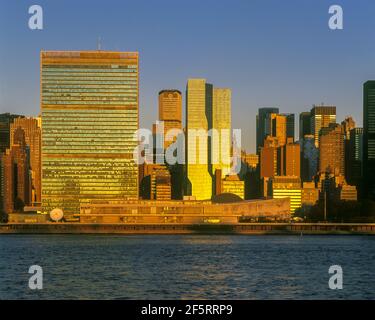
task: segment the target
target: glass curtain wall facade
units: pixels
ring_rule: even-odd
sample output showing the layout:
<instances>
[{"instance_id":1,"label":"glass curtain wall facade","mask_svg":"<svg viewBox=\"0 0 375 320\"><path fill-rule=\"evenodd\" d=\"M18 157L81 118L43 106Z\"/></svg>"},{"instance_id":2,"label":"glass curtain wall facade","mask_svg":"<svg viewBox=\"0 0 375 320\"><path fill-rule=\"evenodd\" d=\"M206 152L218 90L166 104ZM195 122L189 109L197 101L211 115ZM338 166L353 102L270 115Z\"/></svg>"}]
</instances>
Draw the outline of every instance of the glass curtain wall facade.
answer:
<instances>
[{"instance_id":1,"label":"glass curtain wall facade","mask_svg":"<svg viewBox=\"0 0 375 320\"><path fill-rule=\"evenodd\" d=\"M213 106L212 110L213 128L217 130L217 136L215 133L211 138L211 147L212 155L211 157L213 161L212 166L212 175L214 175L216 169L220 169L222 174L222 178L229 174L231 165L230 166L231 154L230 155L231 144L231 90L226 88L213 88Z\"/></svg>"},{"instance_id":2,"label":"glass curtain wall facade","mask_svg":"<svg viewBox=\"0 0 375 320\"><path fill-rule=\"evenodd\" d=\"M187 153L186 158L186 175L187 179L186 194L193 196L197 200L211 199L212 195L212 178L210 174L209 159L208 131L212 126L212 94L213 86L206 83L205 79L189 79L187 84L186 95L186 149ZM194 130L202 130L202 138L200 139L193 134Z\"/></svg>"},{"instance_id":3,"label":"glass curtain wall facade","mask_svg":"<svg viewBox=\"0 0 375 320\"><path fill-rule=\"evenodd\" d=\"M138 53L94 51L68 52L45 52L41 53L41 99L42 121L42 208L45 213L60 207L68 217L80 213L80 205L89 203L93 200L121 200L138 198L138 167L133 158L133 151L137 144L134 135L138 128L139 92Z\"/></svg>"}]
</instances>

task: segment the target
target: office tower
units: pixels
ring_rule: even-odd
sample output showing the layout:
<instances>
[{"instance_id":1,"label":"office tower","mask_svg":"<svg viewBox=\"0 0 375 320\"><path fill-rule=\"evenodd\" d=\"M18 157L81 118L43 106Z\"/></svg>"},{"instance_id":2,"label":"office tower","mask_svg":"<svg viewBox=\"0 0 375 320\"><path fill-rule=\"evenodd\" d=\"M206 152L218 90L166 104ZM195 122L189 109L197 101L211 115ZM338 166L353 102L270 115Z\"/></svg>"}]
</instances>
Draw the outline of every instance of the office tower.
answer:
<instances>
[{"instance_id":1,"label":"office tower","mask_svg":"<svg viewBox=\"0 0 375 320\"><path fill-rule=\"evenodd\" d=\"M354 128L350 130L349 146L347 150L348 156L348 162L346 166L346 179L348 183L360 187L361 185L363 174L362 170L363 158L363 128Z\"/></svg>"},{"instance_id":2,"label":"office tower","mask_svg":"<svg viewBox=\"0 0 375 320\"><path fill-rule=\"evenodd\" d=\"M311 135L311 113L309 112L301 112L299 116L299 140L303 139L305 135Z\"/></svg>"},{"instance_id":3,"label":"office tower","mask_svg":"<svg viewBox=\"0 0 375 320\"><path fill-rule=\"evenodd\" d=\"M331 126L322 128L320 132L320 160L319 171L322 173L331 173L337 176L344 176L345 172L344 149L344 135L342 130L342 126L337 124L330 124Z\"/></svg>"},{"instance_id":4,"label":"office tower","mask_svg":"<svg viewBox=\"0 0 375 320\"><path fill-rule=\"evenodd\" d=\"M346 140L350 140L350 131L356 126L355 122L352 117L346 117L344 121L341 122L342 129L344 134L344 139Z\"/></svg>"},{"instance_id":5,"label":"office tower","mask_svg":"<svg viewBox=\"0 0 375 320\"><path fill-rule=\"evenodd\" d=\"M278 163L279 165L278 172L280 176L291 176L300 177L300 147L299 143L293 142L293 137L289 137L286 144L278 149Z\"/></svg>"},{"instance_id":6,"label":"office tower","mask_svg":"<svg viewBox=\"0 0 375 320\"><path fill-rule=\"evenodd\" d=\"M32 193L31 197L32 203L41 203L41 131L40 118L16 118L13 122L10 127L10 132L11 144L13 144L14 138L14 134L18 128L22 129L25 135L25 144L29 147L30 157L30 165L32 180Z\"/></svg>"},{"instance_id":7,"label":"office tower","mask_svg":"<svg viewBox=\"0 0 375 320\"><path fill-rule=\"evenodd\" d=\"M231 193L236 195L242 199L244 199L245 195L245 184L243 180L242 182L238 176L239 175L227 175L221 182L221 189L222 193Z\"/></svg>"},{"instance_id":8,"label":"office tower","mask_svg":"<svg viewBox=\"0 0 375 320\"><path fill-rule=\"evenodd\" d=\"M255 154L247 154L245 151L242 155L242 162L247 165L247 167L253 170L257 170L256 169L259 163L259 155Z\"/></svg>"},{"instance_id":9,"label":"office tower","mask_svg":"<svg viewBox=\"0 0 375 320\"><path fill-rule=\"evenodd\" d=\"M280 109L271 107L272 108L259 108L258 113L256 117L256 149L257 155L260 151L260 149L264 144L264 139L265 139L267 135L266 130L266 121L267 115L273 113L278 114Z\"/></svg>"},{"instance_id":10,"label":"office tower","mask_svg":"<svg viewBox=\"0 0 375 320\"><path fill-rule=\"evenodd\" d=\"M287 116L278 114L272 113L271 114L267 114L266 121L266 134L267 136L271 136L275 138L277 138L279 146L281 146L285 145L287 136Z\"/></svg>"},{"instance_id":11,"label":"office tower","mask_svg":"<svg viewBox=\"0 0 375 320\"><path fill-rule=\"evenodd\" d=\"M245 199L255 199L260 197L259 193L260 191L260 177L259 158L260 158L258 154L249 154L242 150L241 159L242 163L241 167L240 176L243 181L244 179L245 195Z\"/></svg>"},{"instance_id":12,"label":"office tower","mask_svg":"<svg viewBox=\"0 0 375 320\"><path fill-rule=\"evenodd\" d=\"M321 188L320 196L320 200L323 201L326 199L329 203L331 202L334 204L343 201L357 201L357 190L356 186L348 185L345 180L344 176L335 176L334 174L330 174L326 173L325 175L321 175L320 180L320 190Z\"/></svg>"},{"instance_id":13,"label":"office tower","mask_svg":"<svg viewBox=\"0 0 375 320\"><path fill-rule=\"evenodd\" d=\"M319 189L315 187L315 182L303 182L302 195L302 205L305 206L310 207L316 205L319 200Z\"/></svg>"},{"instance_id":14,"label":"office tower","mask_svg":"<svg viewBox=\"0 0 375 320\"><path fill-rule=\"evenodd\" d=\"M24 206L31 204L31 182L29 162L30 162L29 155L29 149L25 142L25 133L21 128L17 128L14 133L13 141L9 149L6 149L5 153L1 153L2 173L2 181L1 186L3 198L2 200L3 210L6 213L12 213L13 211L20 212L22 211Z\"/></svg>"},{"instance_id":15,"label":"office tower","mask_svg":"<svg viewBox=\"0 0 375 320\"><path fill-rule=\"evenodd\" d=\"M10 125L13 123L14 119L22 117L24 116L18 115L7 113L2 113L4 114L0 114L0 153L4 153L6 149L10 148Z\"/></svg>"},{"instance_id":16,"label":"office tower","mask_svg":"<svg viewBox=\"0 0 375 320\"><path fill-rule=\"evenodd\" d=\"M276 176L269 180L271 185L269 189L272 197L275 199L290 198L290 210L293 215L296 209L300 208L302 203L302 194L301 181L299 177L280 176Z\"/></svg>"},{"instance_id":17,"label":"office tower","mask_svg":"<svg viewBox=\"0 0 375 320\"><path fill-rule=\"evenodd\" d=\"M41 56L41 85L42 135L42 211L49 212L55 208L61 208L64 212L66 219L72 221L76 220L72 215L80 213L80 205L87 204L93 201L109 201L128 199L138 199L138 166L133 157L133 152L138 143L133 137L138 127L139 88L138 67L138 53L126 52L91 51L62 51L54 52L42 51Z\"/></svg>"},{"instance_id":18,"label":"office tower","mask_svg":"<svg viewBox=\"0 0 375 320\"><path fill-rule=\"evenodd\" d=\"M171 176L169 171L164 164L143 164L144 176L141 183L141 195L143 199L158 200L171 200Z\"/></svg>"},{"instance_id":19,"label":"office tower","mask_svg":"<svg viewBox=\"0 0 375 320\"><path fill-rule=\"evenodd\" d=\"M350 148L350 132L354 127L355 129L355 122L352 117L346 117L344 121L341 122L341 125L344 136L344 149L345 169L345 177L348 177L350 168L349 167L350 161L349 156L350 158L349 146Z\"/></svg>"},{"instance_id":20,"label":"office tower","mask_svg":"<svg viewBox=\"0 0 375 320\"><path fill-rule=\"evenodd\" d=\"M231 154L230 156L231 143L231 89L213 88L212 109L212 129L215 129L214 133L211 138L211 151L212 173L215 173L215 169L220 169L222 174L222 178L229 174L231 165L230 166Z\"/></svg>"},{"instance_id":21,"label":"office tower","mask_svg":"<svg viewBox=\"0 0 375 320\"><path fill-rule=\"evenodd\" d=\"M189 79L187 84L186 93L186 171L186 194L194 197L198 200L211 199L212 195L212 179L208 162L209 158L208 131L212 126L212 94L213 88L211 84L206 83L206 79Z\"/></svg>"},{"instance_id":22,"label":"office tower","mask_svg":"<svg viewBox=\"0 0 375 320\"><path fill-rule=\"evenodd\" d=\"M375 199L375 133L375 80L370 80L372 81L368 81L364 84L363 103L364 103L363 110L363 167L364 196L371 199Z\"/></svg>"},{"instance_id":23,"label":"office tower","mask_svg":"<svg viewBox=\"0 0 375 320\"><path fill-rule=\"evenodd\" d=\"M295 114L289 113L285 113L287 114L281 114L286 117L286 137L289 138L293 138L293 141L295 141Z\"/></svg>"},{"instance_id":24,"label":"office tower","mask_svg":"<svg viewBox=\"0 0 375 320\"><path fill-rule=\"evenodd\" d=\"M182 98L180 90L171 89L167 89L159 92L159 120L164 122L164 137L170 129L177 129L182 130ZM167 141L164 139L164 147L165 149L175 141L176 141L176 137L173 141Z\"/></svg>"},{"instance_id":25,"label":"office tower","mask_svg":"<svg viewBox=\"0 0 375 320\"><path fill-rule=\"evenodd\" d=\"M358 196L357 187L352 185L349 185L345 183L338 185L336 192L337 192L336 198L337 196L337 200L342 201L356 201L358 200Z\"/></svg>"},{"instance_id":26,"label":"office tower","mask_svg":"<svg viewBox=\"0 0 375 320\"><path fill-rule=\"evenodd\" d=\"M301 141L300 139L301 149L301 178L303 182L307 182L312 181L314 176L317 174L318 170L319 150L315 144L315 137L312 135L305 135Z\"/></svg>"},{"instance_id":27,"label":"office tower","mask_svg":"<svg viewBox=\"0 0 375 320\"><path fill-rule=\"evenodd\" d=\"M329 127L330 124L335 124L336 122L336 107L334 106L314 106L311 110L311 134L313 134L315 139L315 143L316 147L319 147L319 138L320 130L323 128Z\"/></svg>"},{"instance_id":28,"label":"office tower","mask_svg":"<svg viewBox=\"0 0 375 320\"><path fill-rule=\"evenodd\" d=\"M279 147L277 139L269 136L265 139L264 144L264 145L260 150L260 178L268 178L277 175L277 148Z\"/></svg>"}]
</instances>

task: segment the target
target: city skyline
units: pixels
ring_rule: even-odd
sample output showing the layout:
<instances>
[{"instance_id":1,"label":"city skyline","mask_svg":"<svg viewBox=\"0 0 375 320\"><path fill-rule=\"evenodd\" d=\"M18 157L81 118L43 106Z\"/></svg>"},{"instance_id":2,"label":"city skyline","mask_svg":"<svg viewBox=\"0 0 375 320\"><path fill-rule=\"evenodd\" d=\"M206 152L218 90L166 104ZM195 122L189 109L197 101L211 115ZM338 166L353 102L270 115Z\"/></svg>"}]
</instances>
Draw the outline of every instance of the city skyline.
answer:
<instances>
[{"instance_id":1,"label":"city skyline","mask_svg":"<svg viewBox=\"0 0 375 320\"><path fill-rule=\"evenodd\" d=\"M170 18L174 8L170 1L161 1L158 5L141 2L134 4L114 2L115 6L101 6L96 0L91 3L92 16L87 17L87 29L79 26L78 17L84 12L81 4L76 5L68 1L63 4L41 1L45 14L45 30L33 32L18 22L27 12L21 3L7 3L0 23L3 30L10 30L3 37L6 49L0 49L1 62L8 61L0 65L0 111L25 114L34 116L38 115L39 106L37 70L38 50L66 50L97 49L97 38L101 37L103 50L139 51L142 57L140 61L140 126L150 128L157 115L157 92L165 88L174 88L183 91L187 78L203 76L219 87L228 87L232 89L233 128L241 128L243 132L243 146L249 152L255 152L255 122L253 118L259 107L278 107L284 112L297 114L301 111L310 109L313 104L335 105L338 109L337 119L344 119L348 114L352 114L358 126L362 126L362 83L372 78L371 68L375 49L374 44L362 40L367 37L373 23L372 19L367 19L375 6L371 3L353 5L348 1L340 1L344 9L345 17L345 29L335 32L327 28L328 4L324 2L317 4L306 4L309 15L293 10L297 4L292 2L280 4L275 1L260 3L237 1L232 5L225 3L215 4L215 10L211 11L212 2L196 3L198 10L194 11L194 4L178 14L180 22L176 25L176 17ZM141 22L138 29L134 18L120 19L122 13L125 18L130 10L149 12L139 18ZM266 13L271 25L263 25L262 20ZM191 25L192 29L186 28L192 16L195 23ZM22 88L24 95L16 95L16 88ZM112 19L99 19L101 12ZM351 59L356 59L358 64L347 64ZM271 13L266 10L269 6L277 9ZM64 16L70 23L64 22L57 14ZM199 34L198 29L207 29L207 33ZM63 33L56 30L64 24ZM155 40L164 45L155 47ZM16 69L11 67L16 60L18 65ZM218 21L229 21L219 26ZM305 40L304 31L310 36ZM19 40L16 44L11 37ZM237 59L227 59L233 56Z\"/></svg>"}]
</instances>

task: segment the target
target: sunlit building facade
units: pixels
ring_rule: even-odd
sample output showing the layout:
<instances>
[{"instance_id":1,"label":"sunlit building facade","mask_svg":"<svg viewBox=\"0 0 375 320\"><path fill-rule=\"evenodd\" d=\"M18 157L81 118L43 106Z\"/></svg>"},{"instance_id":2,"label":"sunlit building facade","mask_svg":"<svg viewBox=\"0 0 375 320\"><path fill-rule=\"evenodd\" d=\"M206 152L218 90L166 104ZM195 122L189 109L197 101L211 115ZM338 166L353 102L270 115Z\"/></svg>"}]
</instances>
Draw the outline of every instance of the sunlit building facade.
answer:
<instances>
[{"instance_id":1,"label":"sunlit building facade","mask_svg":"<svg viewBox=\"0 0 375 320\"><path fill-rule=\"evenodd\" d=\"M311 110L311 118L310 122L311 126L311 132L314 136L315 142L316 147L319 147L319 140L320 130L323 128L329 127L330 124L335 124L336 122L336 107L334 106L314 106Z\"/></svg>"},{"instance_id":2,"label":"sunlit building facade","mask_svg":"<svg viewBox=\"0 0 375 320\"><path fill-rule=\"evenodd\" d=\"M344 138L344 134L341 125L335 124L330 124L329 128L322 128L320 132L320 146L319 165L319 169L321 173L332 173L338 176L345 176L345 159Z\"/></svg>"},{"instance_id":3,"label":"sunlit building facade","mask_svg":"<svg viewBox=\"0 0 375 320\"><path fill-rule=\"evenodd\" d=\"M186 95L186 179L186 194L194 197L198 200L212 199L212 178L209 171L208 156L209 152L208 143L208 131L212 124L212 97L213 85L206 83L206 79L189 79L187 84ZM195 135L200 133L200 137Z\"/></svg>"},{"instance_id":4,"label":"sunlit building facade","mask_svg":"<svg viewBox=\"0 0 375 320\"><path fill-rule=\"evenodd\" d=\"M271 179L271 184L270 191L273 199L290 198L290 210L293 214L297 209L301 207L302 203L302 194L301 181L299 177L279 176L281 177L275 177Z\"/></svg>"},{"instance_id":5,"label":"sunlit building facade","mask_svg":"<svg viewBox=\"0 0 375 320\"><path fill-rule=\"evenodd\" d=\"M167 89L159 92L159 120L164 122L164 147L165 149L174 142L176 138L170 141L165 140L166 135L169 131L173 129L177 129L182 130L182 96L180 90L171 89Z\"/></svg>"},{"instance_id":6,"label":"sunlit building facade","mask_svg":"<svg viewBox=\"0 0 375 320\"><path fill-rule=\"evenodd\" d=\"M133 137L138 128L139 92L138 53L126 52L88 51L75 52L65 51L54 52L42 51L41 56L41 84L42 134L42 208L45 213L57 207L63 209L66 218L78 213L82 204L86 204L93 200L138 199L138 167L133 158L133 152L138 143Z\"/></svg>"},{"instance_id":7,"label":"sunlit building facade","mask_svg":"<svg viewBox=\"0 0 375 320\"><path fill-rule=\"evenodd\" d=\"M279 146L282 146L286 144L287 136L287 117L288 116L279 114L273 113L267 115L266 122L266 131L267 135L277 138Z\"/></svg>"},{"instance_id":8,"label":"sunlit building facade","mask_svg":"<svg viewBox=\"0 0 375 320\"><path fill-rule=\"evenodd\" d=\"M25 142L29 149L30 165L32 185L31 192L31 201L33 204L41 202L41 125L40 118L23 118L19 117L21 118L16 118L10 126L10 137L11 145L15 144L14 143L14 136L17 129L19 128L23 130L25 138Z\"/></svg>"},{"instance_id":9,"label":"sunlit building facade","mask_svg":"<svg viewBox=\"0 0 375 320\"><path fill-rule=\"evenodd\" d=\"M222 178L229 174L230 170L231 126L231 89L214 88L213 91L212 124L212 128L216 130L211 138L211 146L212 172L214 173L216 169L220 169L222 174Z\"/></svg>"},{"instance_id":10,"label":"sunlit building facade","mask_svg":"<svg viewBox=\"0 0 375 320\"><path fill-rule=\"evenodd\" d=\"M258 113L256 117L256 151L258 155L260 152L260 148L264 146L264 141L268 133L267 133L266 129L268 121L267 119L269 119L268 115L272 113L278 114L279 112L279 108L275 107L267 107L263 108L259 108Z\"/></svg>"},{"instance_id":11,"label":"sunlit building facade","mask_svg":"<svg viewBox=\"0 0 375 320\"><path fill-rule=\"evenodd\" d=\"M221 189L222 193L229 193L234 194L238 196L243 199L244 199L245 195L245 188L244 181L241 181L237 175L227 175L222 181L222 185Z\"/></svg>"},{"instance_id":12,"label":"sunlit building facade","mask_svg":"<svg viewBox=\"0 0 375 320\"><path fill-rule=\"evenodd\" d=\"M10 127L14 120L21 117L25 117L21 115L12 114L8 113L2 113L4 114L0 114L0 153L2 153L6 151L6 149L10 148Z\"/></svg>"}]
</instances>

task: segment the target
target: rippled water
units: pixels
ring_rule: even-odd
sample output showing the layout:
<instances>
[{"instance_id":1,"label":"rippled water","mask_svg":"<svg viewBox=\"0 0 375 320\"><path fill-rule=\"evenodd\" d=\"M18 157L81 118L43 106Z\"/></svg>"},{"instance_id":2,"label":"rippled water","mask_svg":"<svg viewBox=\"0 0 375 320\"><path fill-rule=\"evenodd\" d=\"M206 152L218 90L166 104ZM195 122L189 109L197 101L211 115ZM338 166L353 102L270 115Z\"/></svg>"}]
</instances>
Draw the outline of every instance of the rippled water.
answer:
<instances>
[{"instance_id":1,"label":"rippled water","mask_svg":"<svg viewBox=\"0 0 375 320\"><path fill-rule=\"evenodd\" d=\"M164 236L136 235L132 236L82 235L0 235L0 299L181 299L375 299L375 237L365 236L209 236L200 235ZM28 268L35 264L42 266L44 274L44 290L29 290L28 285ZM328 285L329 276L328 269L332 265L341 265L344 272L344 290L329 290Z\"/></svg>"}]
</instances>

